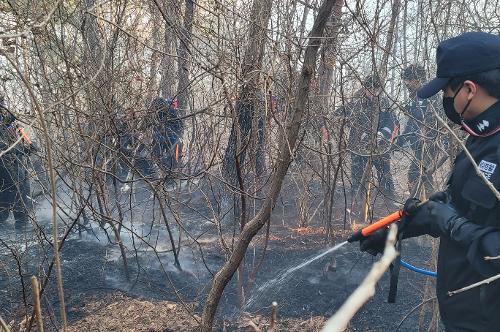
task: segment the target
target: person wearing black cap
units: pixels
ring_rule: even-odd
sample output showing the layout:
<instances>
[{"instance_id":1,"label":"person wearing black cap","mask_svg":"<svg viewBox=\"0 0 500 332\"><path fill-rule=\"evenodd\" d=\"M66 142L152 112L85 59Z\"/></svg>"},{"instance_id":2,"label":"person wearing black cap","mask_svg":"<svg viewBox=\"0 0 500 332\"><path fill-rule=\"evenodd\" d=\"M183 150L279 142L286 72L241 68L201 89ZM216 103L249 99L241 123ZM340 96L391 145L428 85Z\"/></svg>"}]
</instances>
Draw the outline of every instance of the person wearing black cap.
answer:
<instances>
[{"instance_id":1,"label":"person wearing black cap","mask_svg":"<svg viewBox=\"0 0 500 332\"><path fill-rule=\"evenodd\" d=\"M500 274L500 205L498 193L500 183L500 37L492 34L477 32L468 32L440 43L437 50L437 77L420 89L416 94L421 98L429 98L443 90L443 106L446 114L451 121L461 126L469 135L466 146L474 161L474 165L463 151L456 157L446 191L433 194L410 218L403 230L403 238L427 234L440 238L436 291L439 303L441 317L447 331L500 331L500 280L482 284L453 295L448 293ZM362 249L374 248L384 231L362 241ZM496 194L490 186L496 188Z\"/></svg>"},{"instance_id":2,"label":"person wearing black cap","mask_svg":"<svg viewBox=\"0 0 500 332\"><path fill-rule=\"evenodd\" d=\"M394 131L398 126L398 122L394 112L390 109L388 99L381 95L382 87L379 77L375 75L370 75L364 79L362 88L356 93L353 99L342 107L336 110L336 114L343 117L348 121L349 132L347 146L351 153L351 179L352 183L351 192L351 218L358 218L362 209L359 205L360 201L361 191L367 189L362 187L367 181L373 165L377 172L378 186L386 204L393 206L395 190L391 172L390 159L390 152Z\"/></svg>"},{"instance_id":3,"label":"person wearing black cap","mask_svg":"<svg viewBox=\"0 0 500 332\"><path fill-rule=\"evenodd\" d=\"M426 77L426 71L421 65L411 64L404 69L401 76L409 92L409 100L405 106L404 113L408 116L408 120L404 130L398 137L397 144L403 147L409 147L413 152L411 163L408 172L408 182L410 192L416 191L416 187L421 181L424 185L419 188L425 188L426 194L432 193L432 174L428 174L428 169L433 165L437 148L435 139L437 135L439 126L431 108L436 107L435 100L422 99L417 97L417 91L422 85Z\"/></svg>"}]
</instances>

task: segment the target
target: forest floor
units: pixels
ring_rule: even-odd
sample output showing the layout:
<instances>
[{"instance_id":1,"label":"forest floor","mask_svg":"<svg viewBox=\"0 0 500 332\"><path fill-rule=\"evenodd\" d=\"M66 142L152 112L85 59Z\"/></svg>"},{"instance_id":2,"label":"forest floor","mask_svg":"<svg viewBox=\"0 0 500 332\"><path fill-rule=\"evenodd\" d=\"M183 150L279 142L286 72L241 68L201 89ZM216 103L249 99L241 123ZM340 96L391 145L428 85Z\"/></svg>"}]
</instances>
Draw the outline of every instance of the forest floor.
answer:
<instances>
[{"instance_id":1,"label":"forest floor","mask_svg":"<svg viewBox=\"0 0 500 332\"><path fill-rule=\"evenodd\" d=\"M73 236L65 242L62 251L62 261L66 307L71 331L196 331L212 275L224 262L224 252L220 247L217 232L192 211L182 216L186 227L196 235L199 245L184 245L179 253L182 272L172 265L172 252L165 246L155 254L137 243L128 244L130 279L126 279L122 262L116 245L109 244L106 237L93 235ZM349 244L293 273L279 282L269 286L269 281L281 277L284 271L304 262L328 248L322 224L313 220L308 228L298 228L295 214L284 207L282 214L278 208L273 215L267 245L265 228L260 232L250 245L246 258L247 275L259 264L265 247L265 255L247 292L247 304L242 311L238 309L235 277L227 286L218 309L215 331L256 331L255 326L265 331L269 324L272 301L278 304L278 329L282 331L319 331L326 320L334 313L361 282L376 259L365 253L359 253L358 244ZM418 331L421 324L424 328L429 324L429 314L421 317L421 304L424 300L424 286L427 280L434 287L434 279L401 268L397 301L393 304L387 303L389 285L388 274L379 282L375 296L356 314L349 326L349 331ZM12 236L3 244L11 243L9 251L6 245L1 246L0 285L0 314L12 327L13 331L23 331L28 321L22 317L32 313L28 279L51 261L50 248L42 248L26 240L22 248L12 245ZM58 309L59 305L53 273L42 295L46 331L55 331L59 321ZM430 241L410 239L403 242L403 258L417 266L428 268L431 254ZM336 244L346 239L351 230L342 231L343 224L336 225ZM20 278L14 252L23 252L18 257L24 269ZM232 233L228 231L224 236L230 245ZM25 284L26 293L22 292L21 282ZM152 226L153 230L161 228L161 224Z\"/></svg>"}]
</instances>

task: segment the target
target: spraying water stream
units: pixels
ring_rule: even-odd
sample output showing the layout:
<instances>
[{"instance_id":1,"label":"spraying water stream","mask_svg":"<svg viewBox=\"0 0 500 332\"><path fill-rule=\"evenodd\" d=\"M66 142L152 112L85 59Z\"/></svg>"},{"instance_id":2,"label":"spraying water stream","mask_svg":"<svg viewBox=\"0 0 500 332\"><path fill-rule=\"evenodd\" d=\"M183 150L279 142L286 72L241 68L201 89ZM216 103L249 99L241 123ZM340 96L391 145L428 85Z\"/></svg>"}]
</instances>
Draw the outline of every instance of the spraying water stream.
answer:
<instances>
[{"instance_id":1,"label":"spraying water stream","mask_svg":"<svg viewBox=\"0 0 500 332\"><path fill-rule=\"evenodd\" d=\"M261 286L253 292L253 295L249 298L244 307L245 308L250 306L258 299L261 294L265 294L267 290L274 286L278 287L278 289L291 277L294 272L302 268L323 257L328 254L337 250L349 242L345 241L338 244L311 258L306 259L306 261L294 267L288 269L280 273L274 278L268 281Z\"/></svg>"}]
</instances>

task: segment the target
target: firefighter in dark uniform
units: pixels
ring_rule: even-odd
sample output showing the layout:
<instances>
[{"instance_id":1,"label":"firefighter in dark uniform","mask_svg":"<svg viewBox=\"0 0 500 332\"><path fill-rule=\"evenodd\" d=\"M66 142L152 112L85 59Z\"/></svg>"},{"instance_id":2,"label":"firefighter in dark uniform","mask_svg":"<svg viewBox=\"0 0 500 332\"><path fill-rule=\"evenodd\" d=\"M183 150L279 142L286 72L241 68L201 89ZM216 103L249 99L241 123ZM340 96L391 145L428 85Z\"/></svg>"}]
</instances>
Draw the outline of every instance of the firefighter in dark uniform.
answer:
<instances>
[{"instance_id":1,"label":"firefighter in dark uniform","mask_svg":"<svg viewBox=\"0 0 500 332\"><path fill-rule=\"evenodd\" d=\"M386 202L392 205L395 190L391 172L390 159L390 146L394 137L394 133L398 125L397 118L390 108L388 99L381 95L382 88L380 79L374 75L366 78L363 83L363 87L357 92L352 101L337 110L336 114L345 117L350 125L347 146L351 154L351 161L352 201L351 214L358 217L361 209L359 205L360 191L365 190L364 185L368 180L372 170L372 165L376 168L379 191L383 196Z\"/></svg>"},{"instance_id":2,"label":"firefighter in dark uniform","mask_svg":"<svg viewBox=\"0 0 500 332\"><path fill-rule=\"evenodd\" d=\"M15 221L15 229L21 231L27 225L29 218L29 214L32 210L32 204L30 196L30 188L26 166L25 159L33 147L25 141L21 135L24 135L22 128L17 125L15 117L8 109L5 104L3 97L0 97L0 150L3 155L0 158L0 226L6 221L12 211ZM12 149L12 145L20 138L22 139Z\"/></svg>"},{"instance_id":3,"label":"firefighter in dark uniform","mask_svg":"<svg viewBox=\"0 0 500 332\"><path fill-rule=\"evenodd\" d=\"M419 98L428 98L443 90L443 106L447 117L470 135L465 144L478 168L473 165L464 151L456 157L446 191L433 194L410 218L403 230L404 238L426 234L440 238L438 263L437 292L441 317L447 331L500 331L500 280L485 283L453 295L448 293L477 283L500 273L500 203L498 197L488 185L500 190L500 36L479 32L470 32L441 42L437 50L437 77L418 91ZM361 244L361 250L374 249L384 238L385 230L364 239Z\"/></svg>"},{"instance_id":4,"label":"firefighter in dark uniform","mask_svg":"<svg viewBox=\"0 0 500 332\"><path fill-rule=\"evenodd\" d=\"M153 154L158 160L161 167L168 171L174 170L177 166L181 157L181 140L183 125L180 115L177 99L166 99L158 97L153 100L151 108L156 112L157 119L157 123L153 131Z\"/></svg>"},{"instance_id":5,"label":"firefighter in dark uniform","mask_svg":"<svg viewBox=\"0 0 500 332\"><path fill-rule=\"evenodd\" d=\"M425 69L419 65L412 64L406 67L403 71L402 76L404 83L408 90L409 94L409 100L405 107L405 113L408 117L408 121L403 131L398 137L398 144L404 147L409 147L413 153L411 162L408 172L408 181L410 193L420 180L425 187L426 195L432 193L432 174L427 174L428 169L436 162L435 157L438 151L436 140L439 126L436 118L430 107L434 107L433 100L417 98L417 90L420 88L426 77Z\"/></svg>"}]
</instances>

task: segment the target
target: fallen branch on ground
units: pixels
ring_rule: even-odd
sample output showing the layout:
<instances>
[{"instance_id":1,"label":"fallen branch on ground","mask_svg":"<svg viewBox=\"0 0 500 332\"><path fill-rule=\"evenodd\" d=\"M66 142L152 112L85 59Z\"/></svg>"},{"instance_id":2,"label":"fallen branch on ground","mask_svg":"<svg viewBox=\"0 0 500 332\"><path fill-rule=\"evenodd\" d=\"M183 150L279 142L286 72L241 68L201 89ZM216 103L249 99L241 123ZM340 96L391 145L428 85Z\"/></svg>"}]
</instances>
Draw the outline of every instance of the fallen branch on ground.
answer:
<instances>
[{"instance_id":1,"label":"fallen branch on ground","mask_svg":"<svg viewBox=\"0 0 500 332\"><path fill-rule=\"evenodd\" d=\"M5 321L0 317L0 328L1 328L0 332L10 332L10 330Z\"/></svg>"},{"instance_id":2,"label":"fallen branch on ground","mask_svg":"<svg viewBox=\"0 0 500 332\"><path fill-rule=\"evenodd\" d=\"M397 227L394 223L390 229L389 235L386 242L384 253L380 260L374 264L372 268L364 280L358 287L349 297L336 313L328 320L322 330L322 332L340 332L345 330L349 322L356 313L375 293L375 287L377 283L398 255L398 253L395 249L394 245L396 241Z\"/></svg>"},{"instance_id":3,"label":"fallen branch on ground","mask_svg":"<svg viewBox=\"0 0 500 332\"><path fill-rule=\"evenodd\" d=\"M419 304L410 310L403 318L398 325L396 329L396 332L398 331L401 326L412 313L423 305L424 305L431 301L437 300L437 297L435 296L423 301Z\"/></svg>"}]
</instances>

